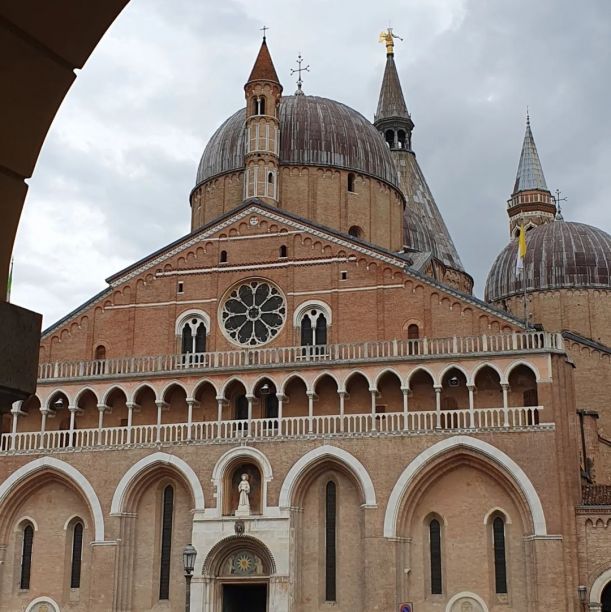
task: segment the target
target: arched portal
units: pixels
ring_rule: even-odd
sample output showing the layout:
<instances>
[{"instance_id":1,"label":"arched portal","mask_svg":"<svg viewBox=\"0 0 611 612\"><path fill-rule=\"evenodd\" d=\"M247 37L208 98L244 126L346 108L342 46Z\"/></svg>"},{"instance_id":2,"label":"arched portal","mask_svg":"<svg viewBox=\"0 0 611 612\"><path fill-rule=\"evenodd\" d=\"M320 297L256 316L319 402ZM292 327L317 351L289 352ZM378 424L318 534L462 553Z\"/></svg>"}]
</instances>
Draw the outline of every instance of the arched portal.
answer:
<instances>
[{"instance_id":1,"label":"arched portal","mask_svg":"<svg viewBox=\"0 0 611 612\"><path fill-rule=\"evenodd\" d=\"M277 594L270 590L270 578L276 574L276 565L273 555L265 544L254 537L243 535L236 535L221 540L210 550L203 564L203 574L207 579L206 596L211 612L240 612L245 609L254 612L264 612L278 608Z\"/></svg>"}]
</instances>

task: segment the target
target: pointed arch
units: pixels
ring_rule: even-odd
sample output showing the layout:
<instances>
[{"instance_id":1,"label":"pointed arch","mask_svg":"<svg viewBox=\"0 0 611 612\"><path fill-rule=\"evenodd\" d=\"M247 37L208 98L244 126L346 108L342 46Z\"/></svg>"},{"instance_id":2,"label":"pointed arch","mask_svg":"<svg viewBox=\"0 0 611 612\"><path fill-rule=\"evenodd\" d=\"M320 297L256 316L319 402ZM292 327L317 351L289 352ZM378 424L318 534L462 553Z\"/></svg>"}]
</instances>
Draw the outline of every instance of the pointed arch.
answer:
<instances>
[{"instance_id":1,"label":"pointed arch","mask_svg":"<svg viewBox=\"0 0 611 612\"><path fill-rule=\"evenodd\" d=\"M223 398L227 400L230 399L226 397L227 389L234 383L238 383L242 385L246 394L248 391L248 385L240 377L234 376L226 381L223 385L220 390L219 397Z\"/></svg>"},{"instance_id":2,"label":"pointed arch","mask_svg":"<svg viewBox=\"0 0 611 612\"><path fill-rule=\"evenodd\" d=\"M379 390L378 386L379 382L384 375L389 374L396 376L399 381L401 386L404 387L404 381L401 375L393 368L388 368L381 370L375 377L373 385L378 392Z\"/></svg>"},{"instance_id":3,"label":"pointed arch","mask_svg":"<svg viewBox=\"0 0 611 612\"><path fill-rule=\"evenodd\" d=\"M66 406L63 407L67 408L71 404L71 400L69 395L61 388L57 388L50 393L47 397L45 401L45 407L48 409L53 409L52 405L51 405L53 401L61 396L65 397L67 402Z\"/></svg>"},{"instance_id":4,"label":"pointed arch","mask_svg":"<svg viewBox=\"0 0 611 612\"><path fill-rule=\"evenodd\" d=\"M86 388L81 389L75 397L74 402L75 405L78 406L81 399L82 399L83 395L87 393L88 392L92 394L96 399L96 402L99 401L98 394L93 388L89 387L84 387Z\"/></svg>"},{"instance_id":5,"label":"pointed arch","mask_svg":"<svg viewBox=\"0 0 611 612\"><path fill-rule=\"evenodd\" d=\"M165 385L158 396L164 401L168 401L166 399L166 395L173 387L182 389L185 393L185 397L189 397L189 393L188 389L184 385L184 384L176 380L173 380Z\"/></svg>"},{"instance_id":6,"label":"pointed arch","mask_svg":"<svg viewBox=\"0 0 611 612\"><path fill-rule=\"evenodd\" d=\"M315 379L311 382L311 391L316 393L316 388L319 383L323 378L328 377L332 379L336 384L338 391L340 388L340 381L336 375L330 371L326 370L317 375Z\"/></svg>"},{"instance_id":7,"label":"pointed arch","mask_svg":"<svg viewBox=\"0 0 611 612\"><path fill-rule=\"evenodd\" d=\"M601 605L601 600L603 591L608 584L611 583L611 567L603 572L596 578L591 587L590 592L589 602L592 604L597 604Z\"/></svg>"},{"instance_id":8,"label":"pointed arch","mask_svg":"<svg viewBox=\"0 0 611 612\"><path fill-rule=\"evenodd\" d=\"M216 384L211 380L207 378L198 381L192 389L191 394L186 397L192 398L196 398L205 387L208 384L214 391L216 398L219 394L219 390Z\"/></svg>"},{"instance_id":9,"label":"pointed arch","mask_svg":"<svg viewBox=\"0 0 611 612\"><path fill-rule=\"evenodd\" d=\"M341 383L341 388L338 389L341 391L346 391L348 383L351 382L349 381L360 374L366 381L370 390L371 390L372 386L371 380L369 376L365 374L362 370L354 370L345 377Z\"/></svg>"},{"instance_id":10,"label":"pointed arch","mask_svg":"<svg viewBox=\"0 0 611 612\"><path fill-rule=\"evenodd\" d=\"M481 440L463 435L459 435L441 441L426 449L413 459L411 463L405 468L394 486L388 501L384 522L384 536L390 538L396 537L399 515L406 491L413 480L424 467L432 461L451 450L460 447L472 450L484 456L504 472L523 495L526 500L531 515L535 536L547 536L547 526L541 502L536 490L529 478L518 464L506 454L492 445Z\"/></svg>"},{"instance_id":11,"label":"pointed arch","mask_svg":"<svg viewBox=\"0 0 611 612\"><path fill-rule=\"evenodd\" d=\"M265 543L255 537L248 535L233 535L225 538L216 543L207 554L202 565L202 574L209 577L215 576L219 573L220 565L225 558L234 551L245 548L251 550L260 556L270 576L277 573L276 562L272 553Z\"/></svg>"},{"instance_id":12,"label":"pointed arch","mask_svg":"<svg viewBox=\"0 0 611 612\"><path fill-rule=\"evenodd\" d=\"M535 376L536 381L537 383L541 382L540 372L536 366L532 363L522 360L518 360L511 363L506 369L506 373L505 380L508 381L511 374L518 366L523 366L531 370Z\"/></svg>"},{"instance_id":13,"label":"pointed arch","mask_svg":"<svg viewBox=\"0 0 611 612\"><path fill-rule=\"evenodd\" d=\"M467 383L470 385L475 385L475 381L479 372L485 368L489 368L495 371L499 375L500 384L504 384L508 382L504 377L504 372L496 365L490 362L480 362L472 371L470 377L467 377Z\"/></svg>"},{"instance_id":14,"label":"pointed arch","mask_svg":"<svg viewBox=\"0 0 611 612\"><path fill-rule=\"evenodd\" d=\"M424 366L418 366L408 373L406 380L406 385L409 389L412 378L418 373L423 372L428 375L431 379L433 386L437 385L436 379L436 375L428 368Z\"/></svg>"},{"instance_id":15,"label":"pointed arch","mask_svg":"<svg viewBox=\"0 0 611 612\"><path fill-rule=\"evenodd\" d=\"M462 366L457 364L452 363L448 365L440 372L438 380L436 384L440 386L443 384L443 380L447 373L448 373L452 370L456 370L460 372L464 375L465 379L467 382L470 380L469 375L466 370Z\"/></svg>"},{"instance_id":16,"label":"pointed arch","mask_svg":"<svg viewBox=\"0 0 611 612\"><path fill-rule=\"evenodd\" d=\"M281 394L285 394L286 388L289 383L293 380L297 379L303 382L307 392L311 391L308 381L300 374L296 372L292 372L286 377L284 379L280 384L277 391Z\"/></svg>"},{"instance_id":17,"label":"pointed arch","mask_svg":"<svg viewBox=\"0 0 611 612\"><path fill-rule=\"evenodd\" d=\"M135 402L138 395L144 390L149 389L154 395L156 401L158 398L158 392L154 387L147 383L142 383L135 389L133 391L128 401Z\"/></svg>"},{"instance_id":18,"label":"pointed arch","mask_svg":"<svg viewBox=\"0 0 611 612\"><path fill-rule=\"evenodd\" d=\"M104 519L100 502L92 486L82 473L68 463L52 457L44 457L26 464L15 471L0 485L0 505L2 505L16 487L27 478L39 472L49 470L67 478L85 498L92 516L94 525L94 536L96 542L103 542L105 537Z\"/></svg>"},{"instance_id":19,"label":"pointed arch","mask_svg":"<svg viewBox=\"0 0 611 612\"><path fill-rule=\"evenodd\" d=\"M129 396L125 389L120 385L114 385L108 389L102 396L101 404L107 405L110 398L113 393L119 391L124 395L126 402Z\"/></svg>"},{"instance_id":20,"label":"pointed arch","mask_svg":"<svg viewBox=\"0 0 611 612\"><path fill-rule=\"evenodd\" d=\"M347 467L355 478L361 489L364 507L377 507L376 495L372 479L363 464L351 454L343 449L329 445L323 445L308 452L295 462L284 479L279 496L279 508L290 508L296 486L306 472L314 465L326 459L332 459Z\"/></svg>"},{"instance_id":21,"label":"pointed arch","mask_svg":"<svg viewBox=\"0 0 611 612\"><path fill-rule=\"evenodd\" d=\"M194 501L194 510L199 511L204 509L204 495L202 486L194 470L183 460L179 457L162 452L157 452L143 458L133 465L123 476L117 486L113 495L110 514L121 514L124 510L124 506L127 495L134 484L142 474L150 470L158 465L169 466L175 470L182 476L189 487Z\"/></svg>"},{"instance_id":22,"label":"pointed arch","mask_svg":"<svg viewBox=\"0 0 611 612\"><path fill-rule=\"evenodd\" d=\"M453 607L455 602L456 602L463 598L470 598L476 601L480 605L483 612L488 612L489 609L483 599L478 595L474 593L465 591L456 594L449 600L445 608L445 612L452 612Z\"/></svg>"}]
</instances>

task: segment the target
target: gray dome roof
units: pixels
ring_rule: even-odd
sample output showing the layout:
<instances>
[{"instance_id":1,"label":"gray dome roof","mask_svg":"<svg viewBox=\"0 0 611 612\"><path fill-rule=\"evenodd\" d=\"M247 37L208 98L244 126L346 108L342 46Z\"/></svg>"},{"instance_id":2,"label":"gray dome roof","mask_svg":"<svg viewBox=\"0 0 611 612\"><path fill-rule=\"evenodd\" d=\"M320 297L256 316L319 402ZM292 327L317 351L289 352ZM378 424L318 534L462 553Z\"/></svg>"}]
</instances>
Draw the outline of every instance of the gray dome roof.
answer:
<instances>
[{"instance_id":1,"label":"gray dome roof","mask_svg":"<svg viewBox=\"0 0 611 612\"><path fill-rule=\"evenodd\" d=\"M554 221L532 229L526 233L527 250L525 258L526 286L527 291L532 291L565 288L611 288L611 236L602 230L588 225L574 222ZM499 254L492 266L486 283L485 298L488 303L524 292L523 277L516 277L516 262L519 242L515 239Z\"/></svg>"},{"instance_id":2,"label":"gray dome roof","mask_svg":"<svg viewBox=\"0 0 611 612\"><path fill-rule=\"evenodd\" d=\"M313 96L282 96L279 109L280 129L280 164L333 166L372 176L399 188L398 175L389 149L376 128L361 114L345 105L329 99ZM244 136L245 109L241 109L226 120L213 135L204 151L197 171L196 186L219 174L244 168Z\"/></svg>"}]
</instances>

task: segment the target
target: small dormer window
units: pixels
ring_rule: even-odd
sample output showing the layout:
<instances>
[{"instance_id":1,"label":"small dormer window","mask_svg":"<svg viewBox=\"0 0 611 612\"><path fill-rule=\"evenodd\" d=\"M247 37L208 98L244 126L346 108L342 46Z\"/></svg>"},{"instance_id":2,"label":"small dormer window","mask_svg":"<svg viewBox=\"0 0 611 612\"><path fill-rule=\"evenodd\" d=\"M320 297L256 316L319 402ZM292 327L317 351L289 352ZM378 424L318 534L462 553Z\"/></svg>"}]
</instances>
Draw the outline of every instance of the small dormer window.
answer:
<instances>
[{"instance_id":1,"label":"small dormer window","mask_svg":"<svg viewBox=\"0 0 611 612\"><path fill-rule=\"evenodd\" d=\"M363 231L361 227L354 225L349 228L348 234L356 238L362 238L363 234Z\"/></svg>"}]
</instances>

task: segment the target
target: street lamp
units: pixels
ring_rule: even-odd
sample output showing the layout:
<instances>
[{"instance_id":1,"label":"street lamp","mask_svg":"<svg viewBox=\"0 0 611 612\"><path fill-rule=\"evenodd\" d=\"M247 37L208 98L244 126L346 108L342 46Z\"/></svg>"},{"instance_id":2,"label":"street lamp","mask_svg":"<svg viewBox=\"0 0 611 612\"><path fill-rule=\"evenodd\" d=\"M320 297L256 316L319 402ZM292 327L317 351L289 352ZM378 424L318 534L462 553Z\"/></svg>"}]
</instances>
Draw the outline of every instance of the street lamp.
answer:
<instances>
[{"instance_id":1,"label":"street lamp","mask_svg":"<svg viewBox=\"0 0 611 612\"><path fill-rule=\"evenodd\" d=\"M582 585L581 585L577 587L579 601L585 609L585 605L587 601L587 587Z\"/></svg>"},{"instance_id":2,"label":"street lamp","mask_svg":"<svg viewBox=\"0 0 611 612\"><path fill-rule=\"evenodd\" d=\"M190 544L183 549L183 564L186 582L186 596L185 611L190 612L190 588L193 570L194 570L195 561L197 554L197 550Z\"/></svg>"}]
</instances>

